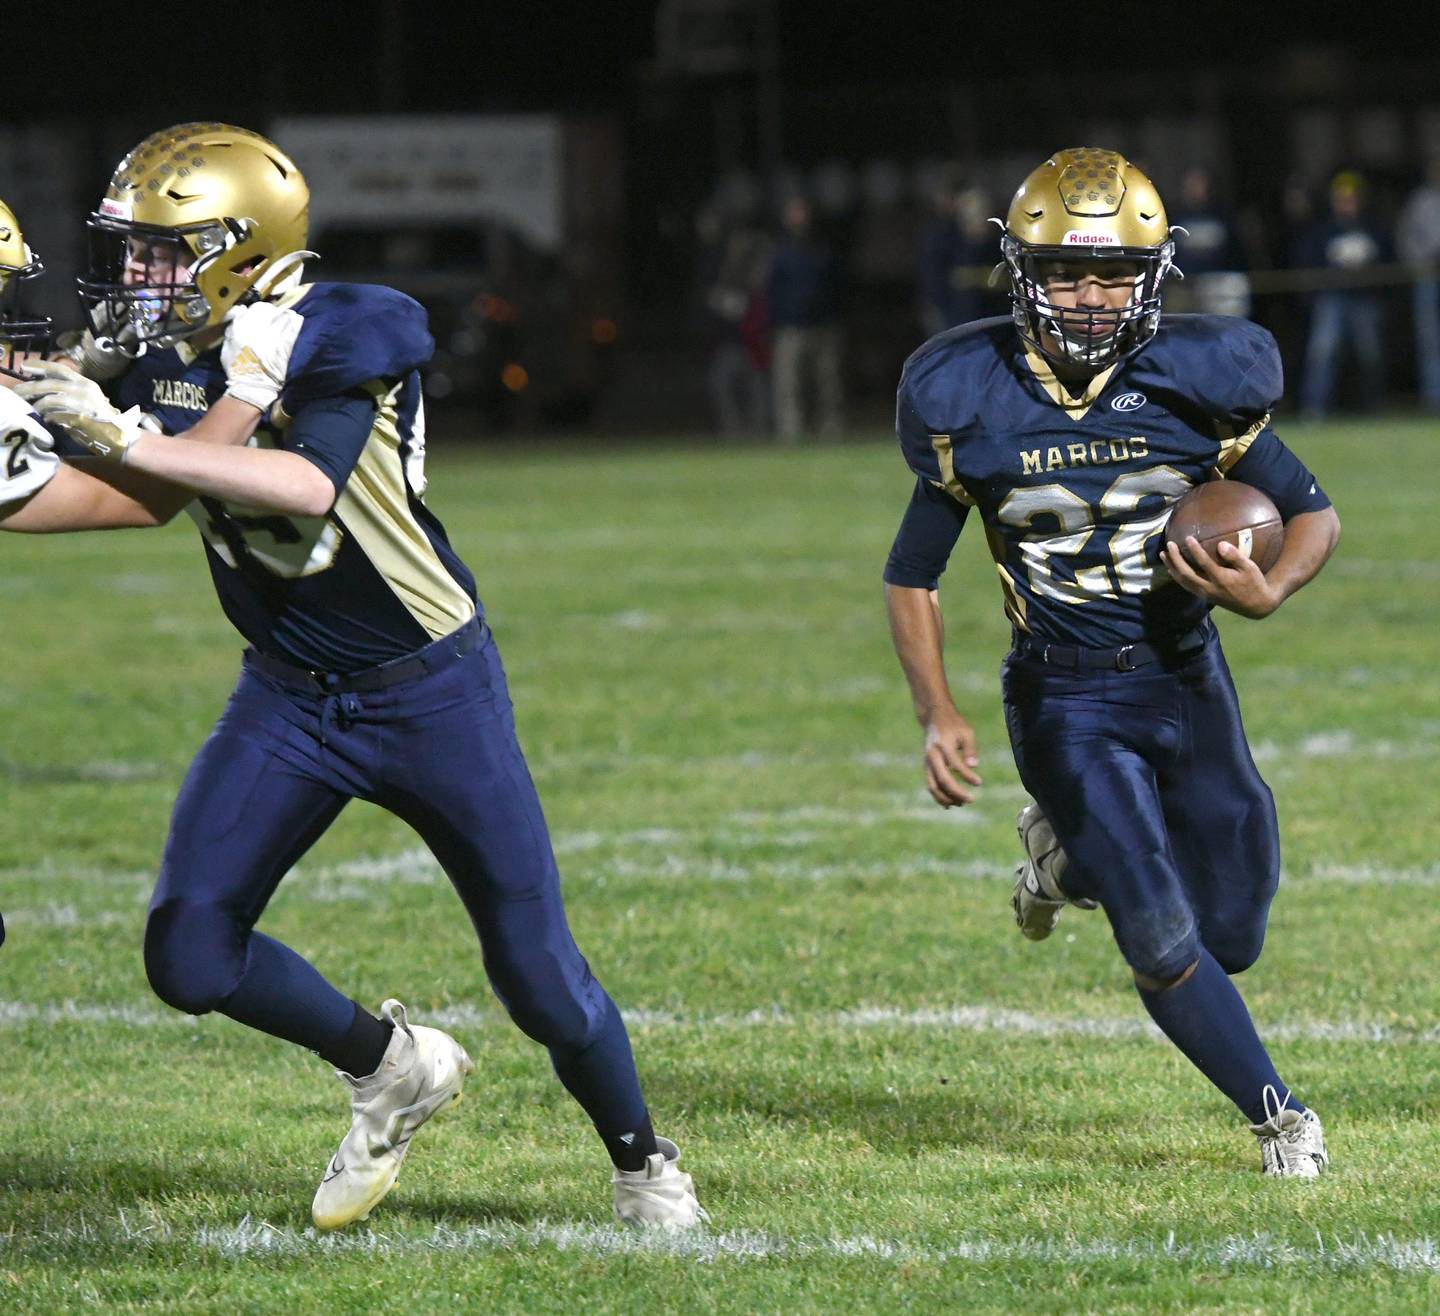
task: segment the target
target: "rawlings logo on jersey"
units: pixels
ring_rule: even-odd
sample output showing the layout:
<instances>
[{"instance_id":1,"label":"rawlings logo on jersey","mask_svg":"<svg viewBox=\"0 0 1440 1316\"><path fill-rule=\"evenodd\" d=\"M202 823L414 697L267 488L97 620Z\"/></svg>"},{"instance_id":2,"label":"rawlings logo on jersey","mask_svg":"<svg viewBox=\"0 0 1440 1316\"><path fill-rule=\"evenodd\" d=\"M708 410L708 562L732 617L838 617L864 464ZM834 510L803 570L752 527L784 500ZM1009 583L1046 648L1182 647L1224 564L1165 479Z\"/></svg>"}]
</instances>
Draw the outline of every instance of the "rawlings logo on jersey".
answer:
<instances>
[{"instance_id":1,"label":"rawlings logo on jersey","mask_svg":"<svg viewBox=\"0 0 1440 1316\"><path fill-rule=\"evenodd\" d=\"M1112 409L1121 412L1128 412L1136 410L1144 406L1148 400L1142 393L1134 392L1128 392L1115 398L1111 404Z\"/></svg>"},{"instance_id":2,"label":"rawlings logo on jersey","mask_svg":"<svg viewBox=\"0 0 1440 1316\"><path fill-rule=\"evenodd\" d=\"M201 387L188 381L156 379L153 384L153 393L152 402L158 406L171 406L193 411L206 411L210 404L206 391Z\"/></svg>"}]
</instances>

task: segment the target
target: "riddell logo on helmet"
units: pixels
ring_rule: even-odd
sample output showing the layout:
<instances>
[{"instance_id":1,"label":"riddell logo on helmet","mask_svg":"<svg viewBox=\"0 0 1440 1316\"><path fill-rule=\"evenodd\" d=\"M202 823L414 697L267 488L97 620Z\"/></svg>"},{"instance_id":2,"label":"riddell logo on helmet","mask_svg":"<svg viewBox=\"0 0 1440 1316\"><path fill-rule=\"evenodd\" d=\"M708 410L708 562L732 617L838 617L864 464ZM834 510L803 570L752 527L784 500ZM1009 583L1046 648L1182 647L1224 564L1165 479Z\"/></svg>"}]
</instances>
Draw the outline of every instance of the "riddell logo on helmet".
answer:
<instances>
[{"instance_id":1,"label":"riddell logo on helmet","mask_svg":"<svg viewBox=\"0 0 1440 1316\"><path fill-rule=\"evenodd\" d=\"M1062 241L1062 245L1119 245L1118 239L1112 234L1079 230L1071 230L1066 233Z\"/></svg>"},{"instance_id":2,"label":"riddell logo on helmet","mask_svg":"<svg viewBox=\"0 0 1440 1316\"><path fill-rule=\"evenodd\" d=\"M106 198L99 203L99 214L104 217L128 221L133 219L133 204L128 201Z\"/></svg>"}]
</instances>

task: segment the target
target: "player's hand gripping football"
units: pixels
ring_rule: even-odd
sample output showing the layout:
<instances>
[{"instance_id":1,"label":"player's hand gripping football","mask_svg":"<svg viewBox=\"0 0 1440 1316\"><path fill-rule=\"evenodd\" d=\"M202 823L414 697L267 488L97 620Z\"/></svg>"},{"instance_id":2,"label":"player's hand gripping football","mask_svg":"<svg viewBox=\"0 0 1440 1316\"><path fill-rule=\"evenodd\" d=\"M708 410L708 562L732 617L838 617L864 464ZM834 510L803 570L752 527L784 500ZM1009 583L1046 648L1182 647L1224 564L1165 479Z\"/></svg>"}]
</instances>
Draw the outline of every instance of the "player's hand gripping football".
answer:
<instances>
[{"instance_id":1,"label":"player's hand gripping football","mask_svg":"<svg viewBox=\"0 0 1440 1316\"><path fill-rule=\"evenodd\" d=\"M235 308L228 318L220 359L227 377L226 394L265 412L276 402L285 384L291 356L304 319L296 312L264 302L257 302Z\"/></svg>"},{"instance_id":2,"label":"player's hand gripping football","mask_svg":"<svg viewBox=\"0 0 1440 1316\"><path fill-rule=\"evenodd\" d=\"M972 788L983 783L976 769L978 761L975 733L969 722L952 707L932 715L925 723L925 768L927 788L937 803L944 807L961 806L974 802L975 794Z\"/></svg>"},{"instance_id":3,"label":"player's hand gripping football","mask_svg":"<svg viewBox=\"0 0 1440 1316\"><path fill-rule=\"evenodd\" d=\"M1184 542L1184 553L1175 545L1168 545L1161 551L1161 559L1175 582L1190 592L1214 604L1252 619L1261 619L1277 609L1285 596L1279 588L1271 584L1255 562L1230 543L1222 540L1217 546L1218 560L1207 553L1196 537L1190 535Z\"/></svg>"},{"instance_id":4,"label":"player's hand gripping football","mask_svg":"<svg viewBox=\"0 0 1440 1316\"><path fill-rule=\"evenodd\" d=\"M72 440L97 457L110 461L123 462L131 445L143 433L138 407L122 413L111 403L99 386L70 367L53 362L38 361L26 364L25 380L13 390L26 400L46 424L62 431Z\"/></svg>"}]
</instances>

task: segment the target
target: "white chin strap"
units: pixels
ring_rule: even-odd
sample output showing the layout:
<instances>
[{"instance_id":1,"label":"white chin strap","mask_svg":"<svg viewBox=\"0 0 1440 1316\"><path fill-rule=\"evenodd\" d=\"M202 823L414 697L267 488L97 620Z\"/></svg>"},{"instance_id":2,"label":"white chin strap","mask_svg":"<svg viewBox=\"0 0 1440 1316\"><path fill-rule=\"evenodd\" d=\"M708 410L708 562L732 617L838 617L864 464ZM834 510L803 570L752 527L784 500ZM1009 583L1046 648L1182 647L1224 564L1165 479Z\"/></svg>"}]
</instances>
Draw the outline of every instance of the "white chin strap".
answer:
<instances>
[{"instance_id":1,"label":"white chin strap","mask_svg":"<svg viewBox=\"0 0 1440 1316\"><path fill-rule=\"evenodd\" d=\"M252 290L263 298L275 297L290 291L302 280L304 261L319 258L316 252L305 250L288 253L277 259L255 284Z\"/></svg>"},{"instance_id":2,"label":"white chin strap","mask_svg":"<svg viewBox=\"0 0 1440 1316\"><path fill-rule=\"evenodd\" d=\"M1118 309L1116 329L1111 333L1099 337L1066 333L1060 309L1053 307L1046 295L1042 285L1032 282L1034 302L1037 314L1048 322L1049 331L1060 341L1070 358L1083 364L1098 364L1110 355L1120 331L1130 322L1140 317L1142 310L1140 299L1144 277L1143 273L1136 276L1130 302L1127 306Z\"/></svg>"}]
</instances>

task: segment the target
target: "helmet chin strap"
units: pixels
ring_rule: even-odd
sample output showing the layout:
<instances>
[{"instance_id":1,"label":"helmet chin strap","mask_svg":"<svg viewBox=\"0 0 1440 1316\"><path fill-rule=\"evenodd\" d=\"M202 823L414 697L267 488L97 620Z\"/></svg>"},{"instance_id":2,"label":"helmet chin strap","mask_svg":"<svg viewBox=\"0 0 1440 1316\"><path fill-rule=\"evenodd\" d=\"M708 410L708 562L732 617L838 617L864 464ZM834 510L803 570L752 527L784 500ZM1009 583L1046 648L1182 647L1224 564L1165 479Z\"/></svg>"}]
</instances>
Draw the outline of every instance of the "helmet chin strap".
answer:
<instances>
[{"instance_id":1,"label":"helmet chin strap","mask_svg":"<svg viewBox=\"0 0 1440 1316\"><path fill-rule=\"evenodd\" d=\"M1141 315L1142 308L1137 296L1141 291L1144 274L1136 276L1130 302L1124 307L1116 308L1116 324L1113 331L1100 337L1067 333L1062 308L1055 308L1038 282L1031 282L1036 313L1045 322L1045 326L1063 347L1065 356L1076 364L1100 366L1113 358L1116 341L1126 326Z\"/></svg>"},{"instance_id":2,"label":"helmet chin strap","mask_svg":"<svg viewBox=\"0 0 1440 1316\"><path fill-rule=\"evenodd\" d=\"M318 254L307 250L300 250L280 256L255 283L252 290L261 298L274 297L290 291L301 282L304 261L319 259Z\"/></svg>"},{"instance_id":3,"label":"helmet chin strap","mask_svg":"<svg viewBox=\"0 0 1440 1316\"><path fill-rule=\"evenodd\" d=\"M1049 326L1051 331L1061 342L1065 349L1066 356L1078 364L1099 366L1104 364L1111 354L1119 329L1099 340L1092 337L1079 337L1065 333L1058 324L1053 323Z\"/></svg>"}]
</instances>

